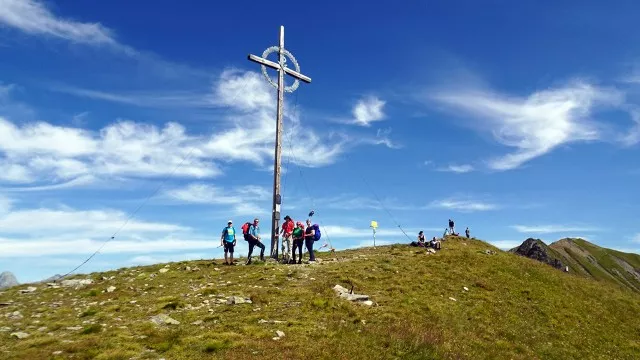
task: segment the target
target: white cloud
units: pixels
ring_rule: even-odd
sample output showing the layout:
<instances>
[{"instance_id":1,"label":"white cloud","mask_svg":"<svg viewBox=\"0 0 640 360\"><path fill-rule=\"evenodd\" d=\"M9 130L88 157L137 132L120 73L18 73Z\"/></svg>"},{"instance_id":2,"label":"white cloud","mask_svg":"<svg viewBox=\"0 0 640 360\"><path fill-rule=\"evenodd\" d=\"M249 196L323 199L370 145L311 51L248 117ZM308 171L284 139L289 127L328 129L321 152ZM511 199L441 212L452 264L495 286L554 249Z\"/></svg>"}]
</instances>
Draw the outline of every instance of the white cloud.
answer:
<instances>
[{"instance_id":1,"label":"white cloud","mask_svg":"<svg viewBox=\"0 0 640 360\"><path fill-rule=\"evenodd\" d=\"M201 178L220 175L220 169L208 160L216 154L205 154L202 149L206 144L205 140L187 135L184 127L176 123L168 123L161 130L154 126L127 121L121 121L104 127L98 134L82 129L52 125L47 123L24 124L20 127L0 117L0 152L6 156L0 165L4 170L2 178L19 182L37 182L54 177L56 182L82 179L86 180L93 176L103 176L108 177L119 176L150 177L171 175Z\"/></svg>"},{"instance_id":2,"label":"white cloud","mask_svg":"<svg viewBox=\"0 0 640 360\"><path fill-rule=\"evenodd\" d=\"M543 155L564 144L575 142L597 140L600 136L600 127L589 118L593 110L600 106L612 105L616 106L622 103L622 94L614 90L599 88L582 81L574 81L564 86L535 92L526 97L517 97L495 93L487 90L470 89L446 90L437 91L431 98L441 103L480 119L481 123L473 124L483 131L484 127L491 131L496 141L506 146L515 148L515 152L490 160L488 164L491 169L504 170L514 169L535 158Z\"/></svg>"},{"instance_id":3,"label":"white cloud","mask_svg":"<svg viewBox=\"0 0 640 360\"><path fill-rule=\"evenodd\" d=\"M90 254L103 245L105 240L101 239L100 240L84 238L62 241L56 238L40 238L36 240L21 241L0 238L0 247L4 250L0 253L0 257L28 257L50 255ZM100 251L101 254L117 254L134 253L147 254L157 252L170 252L190 250L211 249L215 249L220 245L219 241L208 239L194 240L188 239L167 239L136 241L138 240L113 240L109 242Z\"/></svg>"},{"instance_id":4,"label":"white cloud","mask_svg":"<svg viewBox=\"0 0 640 360\"><path fill-rule=\"evenodd\" d=\"M461 173L466 173L474 171L474 167L472 165L466 164L460 165L452 164L447 167L438 169L438 171L448 172Z\"/></svg>"},{"instance_id":5,"label":"white cloud","mask_svg":"<svg viewBox=\"0 0 640 360\"><path fill-rule=\"evenodd\" d=\"M640 142L640 108L633 108L629 110L629 112L632 120L635 124L625 134L620 137L620 141L623 145L628 146L632 146Z\"/></svg>"},{"instance_id":6,"label":"white cloud","mask_svg":"<svg viewBox=\"0 0 640 360\"><path fill-rule=\"evenodd\" d=\"M555 233L578 232L587 232L600 231L600 229L595 227L585 226L578 226L550 224L551 225L535 225L531 226L523 225L514 225L510 227L521 233L537 233L542 234Z\"/></svg>"},{"instance_id":7,"label":"white cloud","mask_svg":"<svg viewBox=\"0 0 640 360\"><path fill-rule=\"evenodd\" d=\"M271 193L263 187L251 185L228 188L219 187L200 183L193 183L183 187L166 190L163 195L168 198L174 199L180 202L213 205L227 205L224 212L229 215L238 216L244 215L257 216L265 213L267 208L267 200L271 200ZM261 209L260 205L264 206Z\"/></svg>"},{"instance_id":8,"label":"white cloud","mask_svg":"<svg viewBox=\"0 0 640 360\"><path fill-rule=\"evenodd\" d=\"M356 103L352 110L352 113L354 118L353 123L358 125L367 127L371 125L372 122L380 121L385 118L384 109L386 102L374 96L369 96L361 99Z\"/></svg>"},{"instance_id":9,"label":"white cloud","mask_svg":"<svg viewBox=\"0 0 640 360\"><path fill-rule=\"evenodd\" d=\"M116 45L112 31L98 23L86 23L62 19L58 18L47 9L43 3L31 0L0 0L0 23L20 30L27 33L32 34L52 36L74 42L101 45L99 44Z\"/></svg>"},{"instance_id":10,"label":"white cloud","mask_svg":"<svg viewBox=\"0 0 640 360\"><path fill-rule=\"evenodd\" d=\"M121 211L109 209L101 210L78 210L66 207L62 207L54 209L48 208L18 209L6 208L7 204L5 201L5 212L0 214L0 234L10 234L35 236L71 233L75 236L79 234L106 236L117 231L127 220L128 215ZM142 221L131 219L126 226L128 232L162 232L185 231L190 228L177 225Z\"/></svg>"},{"instance_id":11,"label":"white cloud","mask_svg":"<svg viewBox=\"0 0 640 360\"><path fill-rule=\"evenodd\" d=\"M436 200L430 203L428 207L431 208L438 208L463 212L489 211L498 209L498 206L494 204L485 202L472 200L468 199L462 199L450 198L448 199Z\"/></svg>"}]
</instances>

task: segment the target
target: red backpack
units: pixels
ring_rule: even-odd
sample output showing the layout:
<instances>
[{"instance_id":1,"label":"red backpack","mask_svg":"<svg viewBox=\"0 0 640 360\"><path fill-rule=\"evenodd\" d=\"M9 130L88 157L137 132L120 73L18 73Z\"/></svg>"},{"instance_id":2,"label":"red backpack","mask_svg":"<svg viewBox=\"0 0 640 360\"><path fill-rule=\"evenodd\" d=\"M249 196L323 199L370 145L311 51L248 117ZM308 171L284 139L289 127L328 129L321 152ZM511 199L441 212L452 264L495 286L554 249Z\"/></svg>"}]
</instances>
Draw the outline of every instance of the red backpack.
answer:
<instances>
[{"instance_id":1,"label":"red backpack","mask_svg":"<svg viewBox=\"0 0 640 360\"><path fill-rule=\"evenodd\" d=\"M245 222L242 226L242 232L244 236L244 240L248 240L249 229L252 224L251 222Z\"/></svg>"}]
</instances>

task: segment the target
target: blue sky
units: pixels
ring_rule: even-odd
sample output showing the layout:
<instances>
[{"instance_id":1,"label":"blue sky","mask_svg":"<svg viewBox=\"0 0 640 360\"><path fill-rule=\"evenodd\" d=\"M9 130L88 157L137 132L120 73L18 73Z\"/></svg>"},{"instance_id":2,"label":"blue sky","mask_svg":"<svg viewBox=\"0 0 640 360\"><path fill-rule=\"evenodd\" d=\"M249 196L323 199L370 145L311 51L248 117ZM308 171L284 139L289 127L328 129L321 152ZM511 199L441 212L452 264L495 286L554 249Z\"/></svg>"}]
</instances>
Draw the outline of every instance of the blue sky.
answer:
<instances>
[{"instance_id":1,"label":"blue sky","mask_svg":"<svg viewBox=\"0 0 640 360\"><path fill-rule=\"evenodd\" d=\"M260 216L266 239L269 233L276 93L246 54L260 55L268 46L277 45L279 26L285 25L285 45L312 81L286 96L283 153L283 213L302 220L312 208L332 245L338 249L371 244L370 220L379 221L379 243L409 242L397 225L414 237L421 228L430 236L440 236L451 217L461 232L468 225L473 235L505 249L515 246L528 237L540 237L548 243L567 236L583 237L599 245L640 253L640 231L637 227L640 125L640 40L634 16L640 9L636 3L507 1L377 2L324 2L318 5L284 1L277 6L238 1L222 3L157 1L152 5L125 1L72 2L0 0L0 270L13 271L21 282L37 280L73 269L117 231L116 237L79 271L88 272L163 261L222 257L218 235L230 217L237 224ZM246 255L246 244L240 240L238 253ZM126 219L142 204L134 218Z\"/></svg>"}]
</instances>

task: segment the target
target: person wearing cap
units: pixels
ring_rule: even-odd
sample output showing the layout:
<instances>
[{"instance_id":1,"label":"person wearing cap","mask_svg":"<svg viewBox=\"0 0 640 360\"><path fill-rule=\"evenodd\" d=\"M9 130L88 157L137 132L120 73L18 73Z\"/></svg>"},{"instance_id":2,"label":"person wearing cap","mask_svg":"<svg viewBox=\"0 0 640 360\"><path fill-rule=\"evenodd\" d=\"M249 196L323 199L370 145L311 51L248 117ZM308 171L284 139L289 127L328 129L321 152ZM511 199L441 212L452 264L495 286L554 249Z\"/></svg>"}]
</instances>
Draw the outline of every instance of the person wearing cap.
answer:
<instances>
[{"instance_id":1,"label":"person wearing cap","mask_svg":"<svg viewBox=\"0 0 640 360\"><path fill-rule=\"evenodd\" d=\"M261 249L260 256L260 260L264 262L264 256L265 246L261 242L259 222L259 218L255 218L253 223L249 227L248 235L249 249L246 265L251 264L252 260L251 260L254 247L256 246Z\"/></svg>"},{"instance_id":2,"label":"person wearing cap","mask_svg":"<svg viewBox=\"0 0 640 360\"><path fill-rule=\"evenodd\" d=\"M225 262L226 265L233 265L233 256L234 248L236 244L236 233L235 229L231 220L229 219L227 227L223 228L221 239L221 246L224 246ZM228 253L230 253L230 261L228 261Z\"/></svg>"},{"instance_id":3,"label":"person wearing cap","mask_svg":"<svg viewBox=\"0 0 640 360\"><path fill-rule=\"evenodd\" d=\"M296 224L294 222L288 215L284 217L285 221L282 226L281 234L283 235L282 247L283 259L285 263L289 263L291 258L292 237L292 233Z\"/></svg>"},{"instance_id":4,"label":"person wearing cap","mask_svg":"<svg viewBox=\"0 0 640 360\"><path fill-rule=\"evenodd\" d=\"M296 263L296 250L299 249L299 258L297 263L300 264L302 263L302 257L304 238L304 226L302 222L298 221L295 228L292 233L293 241L293 248L292 257L293 263Z\"/></svg>"}]
</instances>

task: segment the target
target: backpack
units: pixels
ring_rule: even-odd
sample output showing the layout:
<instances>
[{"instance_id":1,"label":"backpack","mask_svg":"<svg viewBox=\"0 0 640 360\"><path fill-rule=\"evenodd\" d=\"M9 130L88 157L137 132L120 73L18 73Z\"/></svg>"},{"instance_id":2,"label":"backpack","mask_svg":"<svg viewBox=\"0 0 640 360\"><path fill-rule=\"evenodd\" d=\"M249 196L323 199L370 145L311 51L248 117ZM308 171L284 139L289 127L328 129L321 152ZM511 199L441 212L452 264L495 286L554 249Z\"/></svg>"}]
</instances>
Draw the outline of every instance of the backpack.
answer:
<instances>
[{"instance_id":1,"label":"backpack","mask_svg":"<svg viewBox=\"0 0 640 360\"><path fill-rule=\"evenodd\" d=\"M321 232L318 224L315 224L311 226L314 230L314 241L318 241L321 237Z\"/></svg>"},{"instance_id":2,"label":"backpack","mask_svg":"<svg viewBox=\"0 0 640 360\"><path fill-rule=\"evenodd\" d=\"M248 240L249 236L249 229L252 224L253 223L247 222L242 225L242 232L244 236L244 240Z\"/></svg>"}]
</instances>

